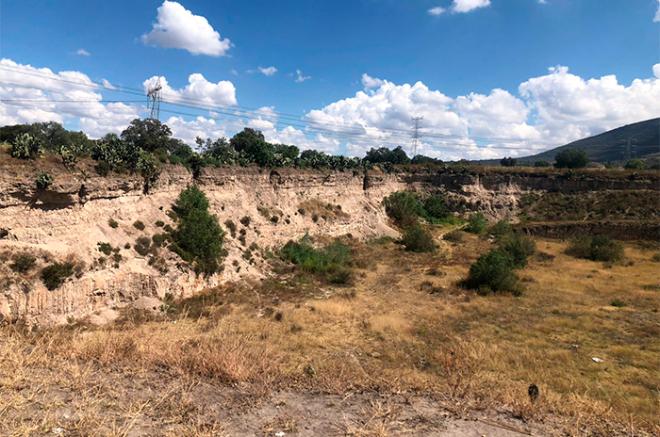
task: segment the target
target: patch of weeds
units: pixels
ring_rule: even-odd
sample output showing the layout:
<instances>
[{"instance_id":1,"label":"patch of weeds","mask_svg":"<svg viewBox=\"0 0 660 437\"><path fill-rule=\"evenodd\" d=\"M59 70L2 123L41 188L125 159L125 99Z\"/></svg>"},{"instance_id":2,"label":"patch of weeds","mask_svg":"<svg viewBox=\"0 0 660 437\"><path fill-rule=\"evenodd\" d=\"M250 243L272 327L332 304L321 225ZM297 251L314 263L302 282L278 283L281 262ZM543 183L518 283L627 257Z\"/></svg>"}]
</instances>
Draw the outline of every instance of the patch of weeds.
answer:
<instances>
[{"instance_id":1,"label":"patch of weeds","mask_svg":"<svg viewBox=\"0 0 660 437\"><path fill-rule=\"evenodd\" d=\"M505 220L500 220L489 228L488 233L494 236L498 240L509 235L513 232L511 224Z\"/></svg>"},{"instance_id":2,"label":"patch of weeds","mask_svg":"<svg viewBox=\"0 0 660 437\"><path fill-rule=\"evenodd\" d=\"M54 263L42 269L41 276L42 281L48 290L54 290L60 287L68 277L72 276L74 272L74 265L70 262L64 262L62 263Z\"/></svg>"},{"instance_id":3,"label":"patch of weeds","mask_svg":"<svg viewBox=\"0 0 660 437\"><path fill-rule=\"evenodd\" d=\"M127 242L126 244L125 242L124 249L129 250L131 248L131 244Z\"/></svg>"},{"instance_id":4,"label":"patch of weeds","mask_svg":"<svg viewBox=\"0 0 660 437\"><path fill-rule=\"evenodd\" d=\"M152 239L153 244L157 247L161 247L165 246L169 237L168 234L162 233L158 234L153 234Z\"/></svg>"},{"instance_id":5,"label":"patch of weeds","mask_svg":"<svg viewBox=\"0 0 660 437\"><path fill-rule=\"evenodd\" d=\"M138 220L133 223L133 227L141 231L142 231L145 229L145 225L142 221Z\"/></svg>"},{"instance_id":6,"label":"patch of weeds","mask_svg":"<svg viewBox=\"0 0 660 437\"><path fill-rule=\"evenodd\" d=\"M165 224L162 220L158 220L154 223L156 227L160 227L162 228Z\"/></svg>"},{"instance_id":7,"label":"patch of weeds","mask_svg":"<svg viewBox=\"0 0 660 437\"><path fill-rule=\"evenodd\" d=\"M277 224L279 221L279 217L276 215L274 215L270 217L270 222L274 224Z\"/></svg>"},{"instance_id":8,"label":"patch of weeds","mask_svg":"<svg viewBox=\"0 0 660 437\"><path fill-rule=\"evenodd\" d=\"M404 230L401 241L406 250L414 252L433 252L436 248L431 233L418 223L415 223Z\"/></svg>"},{"instance_id":9,"label":"patch of weeds","mask_svg":"<svg viewBox=\"0 0 660 437\"><path fill-rule=\"evenodd\" d=\"M659 253L655 253L651 258L651 261L656 262L660 262L660 252L657 252Z\"/></svg>"},{"instance_id":10,"label":"patch of weeds","mask_svg":"<svg viewBox=\"0 0 660 437\"><path fill-rule=\"evenodd\" d=\"M13 256L13 261L10 265L10 268L15 272L23 274L27 273L35 266L36 262L36 257L28 253L21 253Z\"/></svg>"},{"instance_id":11,"label":"patch of weeds","mask_svg":"<svg viewBox=\"0 0 660 437\"><path fill-rule=\"evenodd\" d=\"M605 236L585 236L573 240L565 253L578 258L589 259L595 261L600 261L613 263L622 261L624 257L624 249L622 244Z\"/></svg>"},{"instance_id":12,"label":"patch of weeds","mask_svg":"<svg viewBox=\"0 0 660 437\"><path fill-rule=\"evenodd\" d=\"M246 227L250 225L251 221L251 219L249 216L245 216L241 218L240 221L241 224Z\"/></svg>"},{"instance_id":13,"label":"patch of weeds","mask_svg":"<svg viewBox=\"0 0 660 437\"><path fill-rule=\"evenodd\" d=\"M320 276L328 282L335 284L347 284L351 282L352 276L349 266L352 260L351 249L340 241L336 241L324 247L316 248L312 245L309 237L306 236L297 242L289 241L280 251L281 258L294 264L303 271L311 273Z\"/></svg>"},{"instance_id":14,"label":"patch of weeds","mask_svg":"<svg viewBox=\"0 0 660 437\"><path fill-rule=\"evenodd\" d=\"M485 217L482 213L478 212L473 214L469 217L468 222L464 230L471 233L476 234L482 234L486 229L488 223Z\"/></svg>"},{"instance_id":15,"label":"patch of weeds","mask_svg":"<svg viewBox=\"0 0 660 437\"><path fill-rule=\"evenodd\" d=\"M152 243L151 239L145 236L141 236L136 239L134 246L135 251L140 255L142 256L146 256L149 252L151 248L151 243Z\"/></svg>"},{"instance_id":16,"label":"patch of weeds","mask_svg":"<svg viewBox=\"0 0 660 437\"><path fill-rule=\"evenodd\" d=\"M108 221L109 228L110 227L114 229L118 228L119 223L115 220L112 218L111 217Z\"/></svg>"},{"instance_id":17,"label":"patch of weeds","mask_svg":"<svg viewBox=\"0 0 660 437\"><path fill-rule=\"evenodd\" d=\"M455 243L459 243L464 241L464 234L462 231L458 230L454 230L445 234L444 233L443 240Z\"/></svg>"},{"instance_id":18,"label":"patch of weeds","mask_svg":"<svg viewBox=\"0 0 660 437\"><path fill-rule=\"evenodd\" d=\"M107 256L111 255L113 248L109 243L103 242L98 242L97 245L97 249L102 253Z\"/></svg>"}]
</instances>

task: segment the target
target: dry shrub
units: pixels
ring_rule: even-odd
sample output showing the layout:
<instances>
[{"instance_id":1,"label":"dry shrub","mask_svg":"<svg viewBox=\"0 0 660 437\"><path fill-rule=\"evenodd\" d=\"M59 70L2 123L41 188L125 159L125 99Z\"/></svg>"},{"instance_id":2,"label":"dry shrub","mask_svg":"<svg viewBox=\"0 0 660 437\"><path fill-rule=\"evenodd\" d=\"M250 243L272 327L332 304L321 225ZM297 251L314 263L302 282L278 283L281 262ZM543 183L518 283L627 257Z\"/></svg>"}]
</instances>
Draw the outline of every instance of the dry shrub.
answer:
<instances>
[{"instance_id":1,"label":"dry shrub","mask_svg":"<svg viewBox=\"0 0 660 437\"><path fill-rule=\"evenodd\" d=\"M473 343L469 344L459 339L447 341L447 345L433 354L433 359L439 366L440 373L443 377L448 389L446 393L449 399L455 400L464 399L472 394L473 387L479 383L479 374L483 366L483 358L484 348L481 344Z\"/></svg>"}]
</instances>

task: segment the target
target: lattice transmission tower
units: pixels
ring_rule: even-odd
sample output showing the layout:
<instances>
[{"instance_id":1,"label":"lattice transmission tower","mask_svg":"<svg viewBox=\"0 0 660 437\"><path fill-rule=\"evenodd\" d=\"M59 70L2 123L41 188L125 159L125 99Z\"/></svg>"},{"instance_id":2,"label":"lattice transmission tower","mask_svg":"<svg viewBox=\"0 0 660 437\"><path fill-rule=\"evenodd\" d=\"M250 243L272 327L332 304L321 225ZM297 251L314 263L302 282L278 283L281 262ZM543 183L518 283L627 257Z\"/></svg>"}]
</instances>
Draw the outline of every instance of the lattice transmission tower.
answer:
<instances>
[{"instance_id":1,"label":"lattice transmission tower","mask_svg":"<svg viewBox=\"0 0 660 437\"><path fill-rule=\"evenodd\" d=\"M150 113L149 119L159 119L160 104L162 100L162 86L159 77L155 84L150 85L147 91L148 105L148 109Z\"/></svg>"}]
</instances>

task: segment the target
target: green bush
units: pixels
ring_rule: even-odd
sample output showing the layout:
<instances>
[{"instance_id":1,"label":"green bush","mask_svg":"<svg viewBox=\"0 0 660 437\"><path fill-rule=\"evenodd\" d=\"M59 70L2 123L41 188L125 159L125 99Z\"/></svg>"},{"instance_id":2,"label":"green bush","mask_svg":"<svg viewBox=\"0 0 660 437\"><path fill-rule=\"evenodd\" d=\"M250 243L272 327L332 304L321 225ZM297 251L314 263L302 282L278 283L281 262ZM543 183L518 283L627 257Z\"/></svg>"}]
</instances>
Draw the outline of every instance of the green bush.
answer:
<instances>
[{"instance_id":1,"label":"green bush","mask_svg":"<svg viewBox=\"0 0 660 437\"><path fill-rule=\"evenodd\" d=\"M566 149L557 153L555 157L555 168L567 168L571 169L580 168L586 167L589 161L586 152L582 150L578 149Z\"/></svg>"},{"instance_id":2,"label":"green bush","mask_svg":"<svg viewBox=\"0 0 660 437\"><path fill-rule=\"evenodd\" d=\"M185 260L192 264L196 273L202 273L206 275L214 273L220 269L219 261L223 253L223 247L224 233L218 222L217 217L208 212L209 203L203 192L193 185L181 192L173 208L177 218L177 227L172 233L172 243L169 247Z\"/></svg>"},{"instance_id":3,"label":"green bush","mask_svg":"<svg viewBox=\"0 0 660 437\"><path fill-rule=\"evenodd\" d=\"M477 290L481 294L488 294L492 292L499 292L508 291L518 295L521 293L517 277L514 272L514 264L511 255L502 250L495 249L479 257L477 261L471 265L467 279L462 283L468 288Z\"/></svg>"},{"instance_id":4,"label":"green bush","mask_svg":"<svg viewBox=\"0 0 660 437\"><path fill-rule=\"evenodd\" d=\"M251 219L249 216L245 216L241 218L240 221L241 224L246 227L250 225L251 221Z\"/></svg>"},{"instance_id":5,"label":"green bush","mask_svg":"<svg viewBox=\"0 0 660 437\"><path fill-rule=\"evenodd\" d=\"M486 219L482 213L478 212L473 214L469 217L467 226L463 229L467 232L476 234L480 234L484 232L486 228L488 223Z\"/></svg>"},{"instance_id":6,"label":"green bush","mask_svg":"<svg viewBox=\"0 0 660 437\"><path fill-rule=\"evenodd\" d=\"M535 243L531 238L517 234L509 234L508 236L504 237L500 243L500 249L510 255L514 268L521 268L526 266L528 257L532 256L536 249Z\"/></svg>"},{"instance_id":7,"label":"green bush","mask_svg":"<svg viewBox=\"0 0 660 437\"><path fill-rule=\"evenodd\" d=\"M391 194L383 199L383 203L387 214L397 225L404 228L415 224L420 216L424 216L425 213L423 205L416 196L412 193L404 191L400 191Z\"/></svg>"},{"instance_id":8,"label":"green bush","mask_svg":"<svg viewBox=\"0 0 660 437\"><path fill-rule=\"evenodd\" d=\"M41 279L48 290L55 290L69 277L73 275L74 271L74 265L68 261L63 263L54 263L42 269L41 274Z\"/></svg>"},{"instance_id":9,"label":"green bush","mask_svg":"<svg viewBox=\"0 0 660 437\"><path fill-rule=\"evenodd\" d=\"M415 224L405 229L401 241L406 250L414 252L431 252L435 250L435 246L432 235L423 227L419 224Z\"/></svg>"},{"instance_id":10,"label":"green bush","mask_svg":"<svg viewBox=\"0 0 660 437\"><path fill-rule=\"evenodd\" d=\"M112 218L111 217L108 221L108 224L111 228L116 229L118 226L119 225L117 221Z\"/></svg>"},{"instance_id":11,"label":"green bush","mask_svg":"<svg viewBox=\"0 0 660 437\"><path fill-rule=\"evenodd\" d=\"M102 253L107 256L111 254L113 250L112 246L108 243L104 242L98 242L97 245L97 249Z\"/></svg>"},{"instance_id":12,"label":"green bush","mask_svg":"<svg viewBox=\"0 0 660 437\"><path fill-rule=\"evenodd\" d=\"M578 238L573 240L566 251L566 253L575 257L580 258L589 259L594 261L613 262L621 261L624 257L624 249L622 244L605 236L597 236L591 237L587 236Z\"/></svg>"},{"instance_id":13,"label":"green bush","mask_svg":"<svg viewBox=\"0 0 660 437\"><path fill-rule=\"evenodd\" d=\"M154 234L152 237L153 244L158 247L161 247L165 245L168 239L169 238L167 234L162 233L160 234Z\"/></svg>"},{"instance_id":14,"label":"green bush","mask_svg":"<svg viewBox=\"0 0 660 437\"><path fill-rule=\"evenodd\" d=\"M36 262L36 257L28 253L22 253L14 255L12 264L10 264L10 268L15 272L24 274L31 270L34 266Z\"/></svg>"},{"instance_id":15,"label":"green bush","mask_svg":"<svg viewBox=\"0 0 660 437\"><path fill-rule=\"evenodd\" d=\"M430 221L434 221L446 219L450 215L451 211L447 205L445 200L442 196L438 195L431 195L433 196L426 197L423 201L423 207L425 214L426 218Z\"/></svg>"},{"instance_id":16,"label":"green bush","mask_svg":"<svg viewBox=\"0 0 660 437\"><path fill-rule=\"evenodd\" d=\"M231 220L229 219L224 222L224 223L227 228L229 231L232 238L234 238L236 237L236 233L237 227L235 223Z\"/></svg>"},{"instance_id":17,"label":"green bush","mask_svg":"<svg viewBox=\"0 0 660 437\"><path fill-rule=\"evenodd\" d=\"M145 229L145 225L142 221L138 220L133 223L133 227L141 231L142 231Z\"/></svg>"},{"instance_id":18,"label":"green bush","mask_svg":"<svg viewBox=\"0 0 660 437\"><path fill-rule=\"evenodd\" d=\"M501 220L491 226L488 232L492 235L497 239L502 238L512 233L512 228L509 222L505 220Z\"/></svg>"},{"instance_id":19,"label":"green bush","mask_svg":"<svg viewBox=\"0 0 660 437\"><path fill-rule=\"evenodd\" d=\"M158 220L154 223L156 227L164 227L165 223L161 220Z\"/></svg>"},{"instance_id":20,"label":"green bush","mask_svg":"<svg viewBox=\"0 0 660 437\"><path fill-rule=\"evenodd\" d=\"M352 259L350 248L341 242L336 241L325 247L316 249L311 243L310 239L306 236L297 242L289 241L280 251L281 258L294 264L304 271L322 276L329 282L338 284L340 283L344 284L350 282L352 276L348 267Z\"/></svg>"},{"instance_id":21,"label":"green bush","mask_svg":"<svg viewBox=\"0 0 660 437\"><path fill-rule=\"evenodd\" d=\"M35 182L36 184L37 189L42 190L44 190L50 187L54 181L53 177L50 174L46 173L40 173L37 177Z\"/></svg>"},{"instance_id":22,"label":"green bush","mask_svg":"<svg viewBox=\"0 0 660 437\"><path fill-rule=\"evenodd\" d=\"M643 160L639 159L634 159L627 161L624 166L625 169L638 170L642 170L646 168L646 164Z\"/></svg>"}]
</instances>

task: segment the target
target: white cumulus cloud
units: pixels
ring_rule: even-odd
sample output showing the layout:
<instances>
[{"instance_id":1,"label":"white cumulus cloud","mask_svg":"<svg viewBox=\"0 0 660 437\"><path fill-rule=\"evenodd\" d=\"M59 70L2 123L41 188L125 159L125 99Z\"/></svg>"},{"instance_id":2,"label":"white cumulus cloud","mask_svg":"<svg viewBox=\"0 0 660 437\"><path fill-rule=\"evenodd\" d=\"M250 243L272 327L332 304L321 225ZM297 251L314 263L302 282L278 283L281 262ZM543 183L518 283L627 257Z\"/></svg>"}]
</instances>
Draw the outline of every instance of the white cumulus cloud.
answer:
<instances>
[{"instance_id":1,"label":"white cumulus cloud","mask_svg":"<svg viewBox=\"0 0 660 437\"><path fill-rule=\"evenodd\" d=\"M0 99L8 101L0 103L0 125L53 121L63 123L69 122L78 123L81 129L93 137L99 137L109 132L121 132L132 119L139 117L139 108L122 103L102 103L101 89L83 73L75 71L63 71L56 73L47 68L36 68L30 65L19 64L9 59L1 59L0 64Z\"/></svg>"},{"instance_id":2,"label":"white cumulus cloud","mask_svg":"<svg viewBox=\"0 0 660 437\"><path fill-rule=\"evenodd\" d=\"M386 82L382 80L374 77L372 77L366 73L363 73L361 80L362 85L366 89L378 88L379 87L385 83Z\"/></svg>"},{"instance_id":3,"label":"white cumulus cloud","mask_svg":"<svg viewBox=\"0 0 660 437\"><path fill-rule=\"evenodd\" d=\"M91 56L91 53L86 50L83 48L79 48L76 52L77 55L87 57Z\"/></svg>"},{"instance_id":4,"label":"white cumulus cloud","mask_svg":"<svg viewBox=\"0 0 660 437\"><path fill-rule=\"evenodd\" d=\"M490 6L490 0L454 0L451 8L453 12L458 13L465 13L470 12L476 9L485 7Z\"/></svg>"},{"instance_id":5,"label":"white cumulus cloud","mask_svg":"<svg viewBox=\"0 0 660 437\"><path fill-rule=\"evenodd\" d=\"M657 7L656 13L654 17L654 22L660 22L660 0L658 0L658 9Z\"/></svg>"},{"instance_id":6,"label":"white cumulus cloud","mask_svg":"<svg viewBox=\"0 0 660 437\"><path fill-rule=\"evenodd\" d=\"M165 0L157 11L157 19L150 32L142 36L143 43L161 47L183 49L195 55L224 56L231 47L230 39L222 39L219 33L213 28L205 17L193 14L190 10L185 9L179 2Z\"/></svg>"},{"instance_id":7,"label":"white cumulus cloud","mask_svg":"<svg viewBox=\"0 0 660 437\"><path fill-rule=\"evenodd\" d=\"M311 76L307 76L303 74L303 73L300 69L296 69L295 82L297 83L301 83L311 79Z\"/></svg>"},{"instance_id":8,"label":"white cumulus cloud","mask_svg":"<svg viewBox=\"0 0 660 437\"><path fill-rule=\"evenodd\" d=\"M172 88L164 76L153 76L143 82L145 92L151 87L160 81L162 88L162 94L163 100L177 102L188 100L193 102L188 103L199 103L207 105L212 105L225 106L237 104L236 91L234 84L231 81L223 80L216 83L210 82L200 73L193 73L188 78L188 83L184 88L178 89Z\"/></svg>"}]
</instances>

